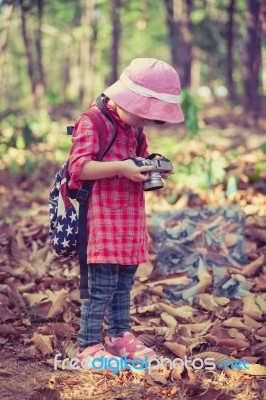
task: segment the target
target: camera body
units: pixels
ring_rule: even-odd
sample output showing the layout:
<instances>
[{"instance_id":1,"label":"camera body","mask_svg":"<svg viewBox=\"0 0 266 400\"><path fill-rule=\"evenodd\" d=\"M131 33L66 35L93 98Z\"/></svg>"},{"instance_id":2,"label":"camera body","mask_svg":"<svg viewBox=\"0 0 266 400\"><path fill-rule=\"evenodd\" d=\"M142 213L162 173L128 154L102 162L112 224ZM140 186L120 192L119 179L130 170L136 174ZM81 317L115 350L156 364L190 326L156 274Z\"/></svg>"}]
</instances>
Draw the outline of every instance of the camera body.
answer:
<instances>
[{"instance_id":1,"label":"camera body","mask_svg":"<svg viewBox=\"0 0 266 400\"><path fill-rule=\"evenodd\" d=\"M165 158L163 155L161 159L151 159L147 158L144 160L138 160L136 159L134 160L137 166L141 167L142 166L153 166L154 168L155 169L149 172L148 171L149 177L147 180L143 182L143 187L142 187L144 191L150 191L159 189L164 187L164 184L161 178L161 174L164 173L170 172L173 170L173 166L169 159Z\"/></svg>"}]
</instances>

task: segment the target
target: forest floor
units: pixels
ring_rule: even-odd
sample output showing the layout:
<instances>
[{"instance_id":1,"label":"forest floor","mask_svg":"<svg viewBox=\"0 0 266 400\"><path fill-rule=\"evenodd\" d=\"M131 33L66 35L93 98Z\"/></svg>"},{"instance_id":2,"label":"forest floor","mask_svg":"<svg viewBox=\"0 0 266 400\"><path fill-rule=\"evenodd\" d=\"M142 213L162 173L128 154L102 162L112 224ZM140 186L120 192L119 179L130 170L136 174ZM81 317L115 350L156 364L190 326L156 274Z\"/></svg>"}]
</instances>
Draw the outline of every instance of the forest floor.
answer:
<instances>
[{"instance_id":1,"label":"forest floor","mask_svg":"<svg viewBox=\"0 0 266 400\"><path fill-rule=\"evenodd\" d=\"M243 110L239 108L230 109L215 104L201 112L201 134L180 147L179 133L170 128L159 131L150 130L147 134L153 150L163 152L164 147L176 166L177 179L169 181L163 191L146 193L147 216L149 229L150 262L139 267L131 296L132 304L131 311L133 332L147 345L153 347L160 356L172 358L212 357L217 365L227 359L248 361L250 369L240 371L230 368L224 370L217 368L212 371L183 368L171 370L166 366L150 373L134 369L116 374L95 372L54 369L54 355L60 353L65 357L74 358L81 303L78 290L78 265L76 260L56 259L47 240L49 225L47 200L57 165L49 155L55 150L48 145L38 143L32 151L32 157L47 156L49 161L30 174L1 175L0 190L1 197L0 248L0 358L0 396L2 400L111 399L153 400L162 399L193 400L266 400L266 384L265 378L266 334L265 320L266 308L266 158L261 146L265 141L266 126L263 117L256 125L252 118L243 117ZM152 224L152 215L164 211L189 210L212 206L230 208L236 205L240 206L245 222L245 244L247 259L244 265L226 264L222 276L242 289L242 296L213 296L213 272L204 266L198 269L196 282L191 280L188 271L161 274L157 267L155 240ZM172 286L185 288L184 293L196 290L197 296L195 300L168 301L165 295ZM228 255L237 242L235 231L229 230L222 236ZM195 187L194 183L207 173L209 178L207 187ZM198 232L207 248L206 233L210 229L209 223ZM188 168L179 170L181 164Z\"/></svg>"}]
</instances>

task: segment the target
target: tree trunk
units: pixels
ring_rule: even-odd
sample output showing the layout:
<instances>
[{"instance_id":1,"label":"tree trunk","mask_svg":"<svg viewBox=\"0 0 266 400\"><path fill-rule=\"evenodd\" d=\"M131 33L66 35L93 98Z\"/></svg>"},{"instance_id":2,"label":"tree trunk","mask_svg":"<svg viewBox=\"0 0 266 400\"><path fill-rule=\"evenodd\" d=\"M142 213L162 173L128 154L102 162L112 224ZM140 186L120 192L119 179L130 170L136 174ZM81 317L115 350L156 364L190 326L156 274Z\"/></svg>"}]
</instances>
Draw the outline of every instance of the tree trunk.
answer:
<instances>
[{"instance_id":1,"label":"tree trunk","mask_svg":"<svg viewBox=\"0 0 266 400\"><path fill-rule=\"evenodd\" d=\"M164 0L167 13L167 22L169 33L169 37L173 67L177 69L180 75L181 83L181 87L190 87L191 81L192 50L193 46L193 37L192 30L191 13L193 0Z\"/></svg>"},{"instance_id":2,"label":"tree trunk","mask_svg":"<svg viewBox=\"0 0 266 400\"><path fill-rule=\"evenodd\" d=\"M262 48L263 26L264 21L265 23L266 17L266 1L264 0L261 5L259 13L257 31L257 39L255 45L255 57L253 69L254 73L254 78L255 86L257 89L257 96L259 96L259 89L260 85L262 82L262 76L260 76L260 75L262 71Z\"/></svg>"},{"instance_id":3,"label":"tree trunk","mask_svg":"<svg viewBox=\"0 0 266 400\"><path fill-rule=\"evenodd\" d=\"M186 0L188 1L183 0L183 10L181 24L182 48L182 65L183 69L182 78L183 78L182 85L184 87L190 87L191 83L191 76L192 54L193 39L192 28L191 14L192 8L192 0Z\"/></svg>"},{"instance_id":4,"label":"tree trunk","mask_svg":"<svg viewBox=\"0 0 266 400\"><path fill-rule=\"evenodd\" d=\"M95 17L94 13L95 7L95 0L85 0L82 2L81 17L81 25L84 29L85 34L82 36L80 44L80 72L79 95L83 105L88 107L93 95L93 83L94 81L92 68L93 64L93 54L94 44L92 43L95 39L95 35L93 33L93 27L95 27Z\"/></svg>"},{"instance_id":5,"label":"tree trunk","mask_svg":"<svg viewBox=\"0 0 266 400\"><path fill-rule=\"evenodd\" d=\"M262 7L263 3L259 0L247 0L247 31L245 48L244 61L243 73L244 89L244 97L246 110L255 110L258 106L258 92L259 70L260 62L259 60L261 52L260 48L261 46L261 29L259 26L259 19L260 11Z\"/></svg>"},{"instance_id":6,"label":"tree trunk","mask_svg":"<svg viewBox=\"0 0 266 400\"><path fill-rule=\"evenodd\" d=\"M27 61L28 74L31 86L31 91L32 97L34 104L35 107L37 107L36 90L36 81L34 73L34 64L32 54L30 50L31 48L31 44L30 40L28 36L26 24L25 8L24 1L20 0L21 16L21 22L22 36L24 44L25 50L25 54Z\"/></svg>"},{"instance_id":7,"label":"tree trunk","mask_svg":"<svg viewBox=\"0 0 266 400\"><path fill-rule=\"evenodd\" d=\"M120 11L121 1L119 0L112 0L111 5L111 12L112 32L111 55L111 60L112 70L107 83L109 85L113 84L118 79L119 57L119 51L120 37L121 27L119 11Z\"/></svg>"},{"instance_id":8,"label":"tree trunk","mask_svg":"<svg viewBox=\"0 0 266 400\"><path fill-rule=\"evenodd\" d=\"M228 19L227 40L227 52L226 73L226 80L227 86L229 93L229 97L232 102L235 98L234 82L233 77L234 63L233 56L233 52L234 30L234 22L235 4L235 0L230 0L228 8Z\"/></svg>"},{"instance_id":9,"label":"tree trunk","mask_svg":"<svg viewBox=\"0 0 266 400\"><path fill-rule=\"evenodd\" d=\"M10 4L6 6L3 18L3 23L2 30L0 33L0 80L2 83L3 79L3 71L5 59L5 52L7 44L9 27L11 19L13 8L13 6L14 5Z\"/></svg>"},{"instance_id":10,"label":"tree trunk","mask_svg":"<svg viewBox=\"0 0 266 400\"><path fill-rule=\"evenodd\" d=\"M167 23L169 34L169 38L171 53L172 64L174 68L176 68L181 74L181 64L180 49L179 45L180 39L179 35L178 22L176 19L177 16L175 11L178 9L176 0L164 0L165 2L166 9L167 13Z\"/></svg>"},{"instance_id":11,"label":"tree trunk","mask_svg":"<svg viewBox=\"0 0 266 400\"><path fill-rule=\"evenodd\" d=\"M66 103L68 100L68 90L70 82L70 78L71 62L71 54L72 54L71 50L67 53L66 58L63 63L62 74L62 83L61 90L63 102ZM70 44L69 49L71 49L72 46L72 44Z\"/></svg>"},{"instance_id":12,"label":"tree trunk","mask_svg":"<svg viewBox=\"0 0 266 400\"><path fill-rule=\"evenodd\" d=\"M38 75L37 88L38 98L44 97L43 96L46 89L46 83L44 73L43 65L42 48L42 27L43 5L43 0L37 0L38 20L38 24L36 32L36 38L35 42L36 46L37 60Z\"/></svg>"}]
</instances>

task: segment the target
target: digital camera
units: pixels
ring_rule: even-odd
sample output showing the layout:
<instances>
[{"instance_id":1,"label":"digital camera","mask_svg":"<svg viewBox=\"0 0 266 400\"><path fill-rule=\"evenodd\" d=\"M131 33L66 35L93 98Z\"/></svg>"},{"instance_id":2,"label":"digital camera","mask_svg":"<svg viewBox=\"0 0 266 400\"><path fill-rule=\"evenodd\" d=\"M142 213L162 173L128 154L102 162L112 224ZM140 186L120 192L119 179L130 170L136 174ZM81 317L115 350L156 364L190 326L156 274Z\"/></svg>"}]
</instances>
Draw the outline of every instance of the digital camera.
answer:
<instances>
[{"instance_id":1,"label":"digital camera","mask_svg":"<svg viewBox=\"0 0 266 400\"><path fill-rule=\"evenodd\" d=\"M161 174L164 173L170 172L173 170L173 166L169 159L165 158L163 155L161 159L151 159L147 158L144 160L140 160L134 159L135 162L139 167L144 166L153 166L154 170L148 172L149 176L147 180L143 182L143 187L142 187L144 191L150 191L160 189L164 187L164 184L161 178Z\"/></svg>"}]
</instances>

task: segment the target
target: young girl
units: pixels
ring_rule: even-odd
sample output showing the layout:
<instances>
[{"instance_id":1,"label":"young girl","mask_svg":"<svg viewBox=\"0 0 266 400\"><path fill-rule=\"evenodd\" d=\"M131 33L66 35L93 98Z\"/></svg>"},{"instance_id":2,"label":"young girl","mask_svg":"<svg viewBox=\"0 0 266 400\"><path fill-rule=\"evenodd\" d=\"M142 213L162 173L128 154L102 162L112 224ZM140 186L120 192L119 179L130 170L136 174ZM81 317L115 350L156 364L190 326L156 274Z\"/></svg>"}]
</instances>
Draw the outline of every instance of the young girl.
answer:
<instances>
[{"instance_id":1,"label":"young girl","mask_svg":"<svg viewBox=\"0 0 266 400\"><path fill-rule=\"evenodd\" d=\"M138 264L147 262L148 258L147 233L144 198L142 183L148 179L148 172L152 170L152 166L139 167L131 160L126 158L139 157L144 158L148 156L146 137L142 135L141 150L137 155L139 129L149 124L166 122L175 123L184 121L182 110L179 104L181 90L179 77L174 68L165 62L150 58L141 58L133 60L121 75L119 80L103 92L106 97L106 107L117 125L117 138L102 162L95 161L99 150L98 134L88 116L82 116L78 122L72 140L69 164L70 179L69 186L74 189L80 187L82 180L95 180L90 198L87 218L88 222L88 236L87 259L89 270L89 298L83 302L81 313L80 328L78 335L78 357L81 361L85 358L107 357L125 357L131 359L157 356L152 349L148 348L131 333L130 320L130 294ZM107 314L108 328L104 345L102 341L102 328L105 311ZM108 128L107 135L111 140L113 124L102 115Z\"/></svg>"}]
</instances>

